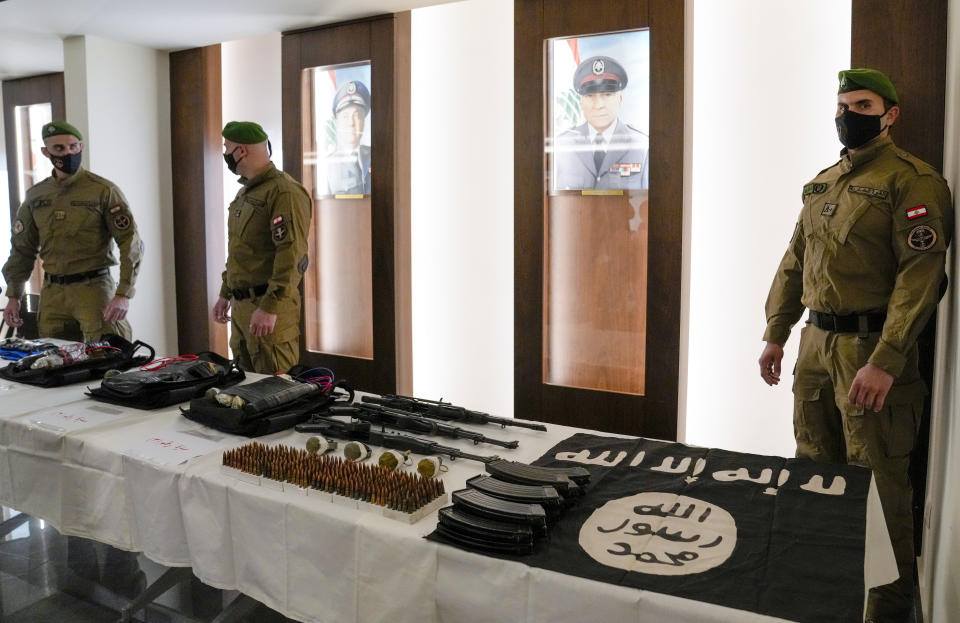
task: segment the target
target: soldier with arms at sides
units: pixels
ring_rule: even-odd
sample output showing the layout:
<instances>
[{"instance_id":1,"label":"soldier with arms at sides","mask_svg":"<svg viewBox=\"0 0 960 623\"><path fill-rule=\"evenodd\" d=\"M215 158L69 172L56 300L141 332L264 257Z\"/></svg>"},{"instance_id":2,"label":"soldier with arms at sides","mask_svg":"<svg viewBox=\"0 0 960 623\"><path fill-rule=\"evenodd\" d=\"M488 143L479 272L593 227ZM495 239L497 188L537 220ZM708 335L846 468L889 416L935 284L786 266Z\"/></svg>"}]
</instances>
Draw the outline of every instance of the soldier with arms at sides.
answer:
<instances>
[{"instance_id":1,"label":"soldier with arms at sides","mask_svg":"<svg viewBox=\"0 0 960 623\"><path fill-rule=\"evenodd\" d=\"M301 299L298 287L308 264L307 248L312 202L307 190L289 175L277 169L271 161L267 135L258 123L232 121L223 128L224 158L231 172L240 175L242 187L229 207L228 224L228 255L219 297L213 309L214 320L224 323L232 319L231 347L243 370L267 374L285 372L298 362Z\"/></svg>"},{"instance_id":2,"label":"soldier with arms at sides","mask_svg":"<svg viewBox=\"0 0 960 623\"><path fill-rule=\"evenodd\" d=\"M898 94L888 77L872 68L841 71L835 123L843 149L840 161L824 170L802 189L803 206L795 231L775 276L766 304L765 346L759 361L762 380L773 386L780 380L783 345L805 308L810 310L808 323L802 330L794 380L794 428L798 456L818 461L856 464L873 469L900 574L898 581L870 590L865 620L878 623L907 621L913 601L914 567L912 492L908 469L927 390L918 370L917 338L938 303L944 281L945 254L953 231L954 215L949 189L941 176L931 166L897 147L888 134L900 113Z\"/></svg>"},{"instance_id":3,"label":"soldier with arms at sides","mask_svg":"<svg viewBox=\"0 0 960 623\"><path fill-rule=\"evenodd\" d=\"M43 126L41 133L44 144L41 153L50 158L54 167L52 175L29 189L13 223L10 255L2 270L6 282L9 300L4 310L4 321L11 326L22 326L19 300L39 252L44 272L38 322L39 336L92 342L109 332L130 339L133 335L126 317L143 253L143 246L127 201L115 184L81 167L83 136L77 128L65 121L54 121ZM114 240L119 251L120 282L115 284L108 268L118 263L113 250Z\"/></svg>"}]
</instances>

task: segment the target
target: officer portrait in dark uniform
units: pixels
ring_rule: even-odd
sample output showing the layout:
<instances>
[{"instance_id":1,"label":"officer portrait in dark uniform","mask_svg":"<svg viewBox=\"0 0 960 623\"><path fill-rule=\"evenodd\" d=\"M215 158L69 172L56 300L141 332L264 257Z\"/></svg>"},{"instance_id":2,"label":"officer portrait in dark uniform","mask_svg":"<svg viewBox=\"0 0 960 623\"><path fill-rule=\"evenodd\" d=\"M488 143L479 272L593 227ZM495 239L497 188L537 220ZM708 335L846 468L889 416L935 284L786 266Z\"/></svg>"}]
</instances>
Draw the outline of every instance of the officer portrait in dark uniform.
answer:
<instances>
[{"instance_id":1,"label":"officer portrait in dark uniform","mask_svg":"<svg viewBox=\"0 0 960 623\"><path fill-rule=\"evenodd\" d=\"M581 107L585 120L582 124L565 131L556 138L556 177L554 188L558 190L616 189L648 189L648 136L620 119L620 110L623 104L623 91L628 81L627 72L619 62L608 56L593 56L581 62L574 73L573 88L579 94Z\"/></svg>"},{"instance_id":2,"label":"officer portrait in dark uniform","mask_svg":"<svg viewBox=\"0 0 960 623\"><path fill-rule=\"evenodd\" d=\"M371 190L370 146L361 143L364 133L366 119L370 112L370 93L363 81L351 80L343 84L337 91L332 104L336 134L336 145L326 158L327 183L330 194L370 194Z\"/></svg>"}]
</instances>

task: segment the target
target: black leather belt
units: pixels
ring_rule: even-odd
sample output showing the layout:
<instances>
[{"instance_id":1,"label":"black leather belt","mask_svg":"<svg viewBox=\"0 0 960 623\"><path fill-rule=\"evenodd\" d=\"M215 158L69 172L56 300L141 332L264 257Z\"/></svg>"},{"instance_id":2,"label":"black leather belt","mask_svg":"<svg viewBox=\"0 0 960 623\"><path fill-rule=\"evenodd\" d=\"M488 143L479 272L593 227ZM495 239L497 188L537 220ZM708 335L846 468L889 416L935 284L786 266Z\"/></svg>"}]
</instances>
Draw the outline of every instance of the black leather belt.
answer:
<instances>
[{"instance_id":1,"label":"black leather belt","mask_svg":"<svg viewBox=\"0 0 960 623\"><path fill-rule=\"evenodd\" d=\"M238 288L230 290L233 300L243 300L249 298L253 298L261 296L266 293L268 286L267 283L248 288Z\"/></svg>"},{"instance_id":2,"label":"black leather belt","mask_svg":"<svg viewBox=\"0 0 960 623\"><path fill-rule=\"evenodd\" d=\"M847 333L870 332L881 332L886 316L884 312L872 312L863 314L837 315L810 310L809 315L809 322L821 329L828 331Z\"/></svg>"},{"instance_id":3,"label":"black leather belt","mask_svg":"<svg viewBox=\"0 0 960 623\"><path fill-rule=\"evenodd\" d=\"M59 275L55 274L45 274L45 280L50 283L61 285L74 283L108 274L109 268L101 268L81 273Z\"/></svg>"}]
</instances>

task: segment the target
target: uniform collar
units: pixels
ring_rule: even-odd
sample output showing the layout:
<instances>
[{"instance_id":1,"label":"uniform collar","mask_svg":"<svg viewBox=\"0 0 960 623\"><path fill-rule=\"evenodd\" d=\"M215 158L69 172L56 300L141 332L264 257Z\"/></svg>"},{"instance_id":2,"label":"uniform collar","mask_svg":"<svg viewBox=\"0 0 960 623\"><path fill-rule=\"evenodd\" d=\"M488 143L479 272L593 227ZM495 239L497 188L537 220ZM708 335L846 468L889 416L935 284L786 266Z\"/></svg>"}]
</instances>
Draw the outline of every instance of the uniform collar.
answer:
<instances>
[{"instance_id":1,"label":"uniform collar","mask_svg":"<svg viewBox=\"0 0 960 623\"><path fill-rule=\"evenodd\" d=\"M241 177L239 181L244 185L247 190L279 174L279 172L271 160L265 170L250 179Z\"/></svg>"},{"instance_id":2,"label":"uniform collar","mask_svg":"<svg viewBox=\"0 0 960 623\"><path fill-rule=\"evenodd\" d=\"M57 186L66 188L71 187L81 179L86 176L86 171L81 165L73 174L64 179L58 178L53 170L51 176L54 182Z\"/></svg>"},{"instance_id":3,"label":"uniform collar","mask_svg":"<svg viewBox=\"0 0 960 623\"><path fill-rule=\"evenodd\" d=\"M846 149L841 150L841 168L844 173L849 172L858 167L861 167L874 159L884 151L895 149L895 145L889 135L884 137L876 139L865 146L851 153Z\"/></svg>"}]
</instances>

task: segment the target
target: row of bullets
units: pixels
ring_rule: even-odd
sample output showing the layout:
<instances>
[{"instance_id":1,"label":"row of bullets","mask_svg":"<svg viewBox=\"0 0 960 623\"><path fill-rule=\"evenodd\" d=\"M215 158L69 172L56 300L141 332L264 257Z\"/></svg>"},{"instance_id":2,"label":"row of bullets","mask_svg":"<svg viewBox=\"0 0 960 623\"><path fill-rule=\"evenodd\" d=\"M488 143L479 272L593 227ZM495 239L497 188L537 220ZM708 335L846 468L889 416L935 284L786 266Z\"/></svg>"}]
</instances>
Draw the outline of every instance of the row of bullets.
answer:
<instances>
[{"instance_id":1,"label":"row of bullets","mask_svg":"<svg viewBox=\"0 0 960 623\"><path fill-rule=\"evenodd\" d=\"M255 441L246 445L224 452L222 461L225 466L262 477L352 498L407 513L414 512L446 493L442 480L425 478L417 474L393 471L378 465L367 465L348 461L336 456L312 454L305 450L283 445L268 446Z\"/></svg>"}]
</instances>

